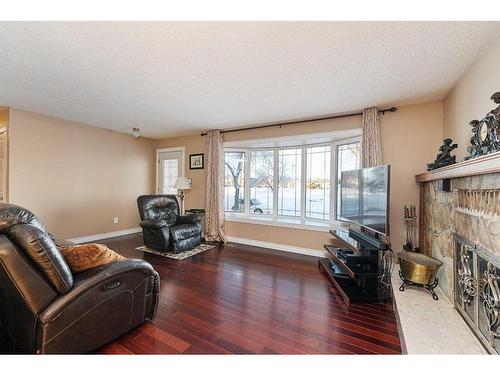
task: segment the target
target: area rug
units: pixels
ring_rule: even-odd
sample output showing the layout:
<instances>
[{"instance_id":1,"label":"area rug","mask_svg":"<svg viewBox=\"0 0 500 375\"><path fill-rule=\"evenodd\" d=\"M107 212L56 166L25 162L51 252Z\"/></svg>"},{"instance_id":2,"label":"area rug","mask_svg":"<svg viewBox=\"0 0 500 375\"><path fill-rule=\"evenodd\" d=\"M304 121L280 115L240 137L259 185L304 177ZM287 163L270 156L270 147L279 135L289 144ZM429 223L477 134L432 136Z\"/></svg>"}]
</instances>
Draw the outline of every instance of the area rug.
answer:
<instances>
[{"instance_id":1,"label":"area rug","mask_svg":"<svg viewBox=\"0 0 500 375\"><path fill-rule=\"evenodd\" d=\"M161 252L157 250L152 249L145 246L142 246L135 248L137 250L150 253L164 257L180 260L193 256L215 247L214 245L200 244L194 248L180 253L168 252Z\"/></svg>"}]
</instances>

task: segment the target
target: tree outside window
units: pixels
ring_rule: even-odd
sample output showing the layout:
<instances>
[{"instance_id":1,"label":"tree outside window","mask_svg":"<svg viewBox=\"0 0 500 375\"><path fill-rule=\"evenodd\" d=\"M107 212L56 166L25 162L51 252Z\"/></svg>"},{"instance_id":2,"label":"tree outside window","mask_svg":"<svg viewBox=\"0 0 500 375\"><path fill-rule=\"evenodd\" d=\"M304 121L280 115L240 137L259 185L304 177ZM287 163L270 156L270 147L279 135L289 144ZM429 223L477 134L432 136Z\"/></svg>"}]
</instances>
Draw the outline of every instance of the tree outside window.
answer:
<instances>
[{"instance_id":1,"label":"tree outside window","mask_svg":"<svg viewBox=\"0 0 500 375\"><path fill-rule=\"evenodd\" d=\"M245 152L225 152L225 211L242 212L244 211L244 179L245 157Z\"/></svg>"},{"instance_id":2,"label":"tree outside window","mask_svg":"<svg viewBox=\"0 0 500 375\"><path fill-rule=\"evenodd\" d=\"M250 202L249 209L251 214L264 214L273 215L274 199L274 150L269 151L251 151L250 184Z\"/></svg>"}]
</instances>

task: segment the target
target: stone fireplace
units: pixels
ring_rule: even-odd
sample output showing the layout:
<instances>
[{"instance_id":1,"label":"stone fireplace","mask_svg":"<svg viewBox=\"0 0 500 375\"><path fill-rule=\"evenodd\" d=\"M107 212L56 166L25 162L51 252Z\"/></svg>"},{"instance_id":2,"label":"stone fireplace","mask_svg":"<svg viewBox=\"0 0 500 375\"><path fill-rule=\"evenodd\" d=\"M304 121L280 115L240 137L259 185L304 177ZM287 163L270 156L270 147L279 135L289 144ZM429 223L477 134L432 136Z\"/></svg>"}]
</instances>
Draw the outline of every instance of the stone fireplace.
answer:
<instances>
[{"instance_id":1,"label":"stone fireplace","mask_svg":"<svg viewBox=\"0 0 500 375\"><path fill-rule=\"evenodd\" d=\"M444 265L438 275L440 288L482 342L486 349L492 353L500 353L500 203L500 152L460 163L416 176L420 186L419 244L421 252L435 257L443 261Z\"/></svg>"}]
</instances>

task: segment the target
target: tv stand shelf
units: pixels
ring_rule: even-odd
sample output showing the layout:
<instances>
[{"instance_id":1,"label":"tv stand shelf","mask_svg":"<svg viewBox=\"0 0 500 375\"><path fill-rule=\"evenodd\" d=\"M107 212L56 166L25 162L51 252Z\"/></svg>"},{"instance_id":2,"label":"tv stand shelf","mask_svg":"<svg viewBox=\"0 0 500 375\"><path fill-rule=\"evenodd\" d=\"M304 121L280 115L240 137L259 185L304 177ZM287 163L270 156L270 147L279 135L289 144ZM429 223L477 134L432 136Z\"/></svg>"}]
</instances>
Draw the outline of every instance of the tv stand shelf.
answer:
<instances>
[{"instance_id":1,"label":"tv stand shelf","mask_svg":"<svg viewBox=\"0 0 500 375\"><path fill-rule=\"evenodd\" d=\"M374 270L372 264L358 265L349 265L345 263L342 259L337 256L337 250L341 248L336 246L325 244L324 247L328 254L330 259L348 274L349 276L354 278L356 275L363 274L378 274L377 269ZM342 247L343 250L346 247ZM359 250L356 251L359 253Z\"/></svg>"},{"instance_id":2,"label":"tv stand shelf","mask_svg":"<svg viewBox=\"0 0 500 375\"><path fill-rule=\"evenodd\" d=\"M333 260L335 264L347 274L351 277L355 277L355 272L345 264L342 260L337 257L337 247L325 244L324 247L328 254L329 254L329 258Z\"/></svg>"},{"instance_id":3,"label":"tv stand shelf","mask_svg":"<svg viewBox=\"0 0 500 375\"><path fill-rule=\"evenodd\" d=\"M366 302L370 299L370 295L362 288L356 285L353 279L349 277L340 277L334 273L330 267L329 260L324 258L319 260L319 266L322 271L324 271L332 283L334 287L338 290L344 300L345 303L348 307L351 303L358 302Z\"/></svg>"},{"instance_id":4,"label":"tv stand shelf","mask_svg":"<svg viewBox=\"0 0 500 375\"><path fill-rule=\"evenodd\" d=\"M328 254L328 258L323 258L318 261L318 267L329 279L333 285L339 292L347 306L356 302L385 302L391 298L391 287L379 282L382 274L381 265L381 258L385 251L374 248L369 244L350 237L347 231L329 231L341 245L336 246L325 244L324 247ZM363 264L348 264L341 259L337 254L338 249L348 249L353 251L355 255L365 255L369 256L369 261Z\"/></svg>"}]
</instances>

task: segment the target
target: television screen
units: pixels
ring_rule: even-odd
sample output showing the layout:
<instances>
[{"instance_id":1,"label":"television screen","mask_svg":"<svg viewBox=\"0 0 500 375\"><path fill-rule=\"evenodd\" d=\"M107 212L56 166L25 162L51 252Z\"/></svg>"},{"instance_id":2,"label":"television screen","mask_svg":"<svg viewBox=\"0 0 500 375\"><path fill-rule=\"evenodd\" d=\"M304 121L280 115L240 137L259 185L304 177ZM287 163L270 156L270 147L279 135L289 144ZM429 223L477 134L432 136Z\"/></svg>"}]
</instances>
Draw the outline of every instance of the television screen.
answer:
<instances>
[{"instance_id":1,"label":"television screen","mask_svg":"<svg viewBox=\"0 0 500 375\"><path fill-rule=\"evenodd\" d=\"M389 182L390 166L388 165L373 167L341 172L340 213L340 219L354 223L367 228L368 229L385 235L389 235L389 219L388 215L389 199Z\"/></svg>"}]
</instances>

